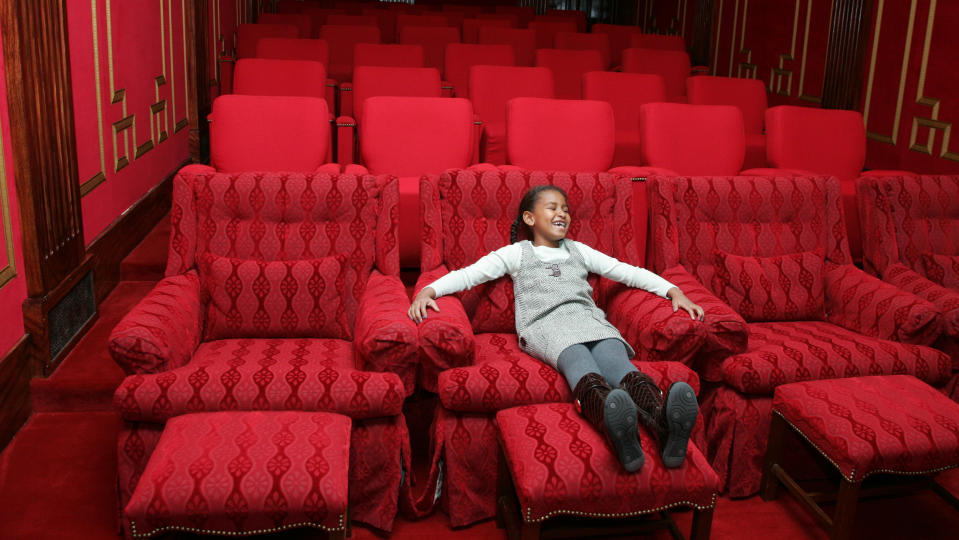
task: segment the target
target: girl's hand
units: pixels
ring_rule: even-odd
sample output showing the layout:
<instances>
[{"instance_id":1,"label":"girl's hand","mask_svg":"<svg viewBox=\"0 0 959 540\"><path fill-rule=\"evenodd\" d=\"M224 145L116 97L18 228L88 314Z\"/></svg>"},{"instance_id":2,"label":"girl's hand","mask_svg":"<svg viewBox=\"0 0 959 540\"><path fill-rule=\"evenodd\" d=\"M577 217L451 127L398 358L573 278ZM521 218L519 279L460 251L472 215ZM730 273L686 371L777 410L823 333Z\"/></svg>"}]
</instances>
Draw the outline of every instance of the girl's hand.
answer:
<instances>
[{"instance_id":1,"label":"girl's hand","mask_svg":"<svg viewBox=\"0 0 959 540\"><path fill-rule=\"evenodd\" d=\"M435 291L430 287L424 287L414 299L408 311L409 317L418 324L427 318L427 307L439 312L440 310L435 300Z\"/></svg>"},{"instance_id":2,"label":"girl's hand","mask_svg":"<svg viewBox=\"0 0 959 540\"><path fill-rule=\"evenodd\" d=\"M703 321L705 314L703 308L691 301L678 287L675 287L666 292L671 301L673 310L675 312L682 309L688 312L693 320L698 320Z\"/></svg>"}]
</instances>

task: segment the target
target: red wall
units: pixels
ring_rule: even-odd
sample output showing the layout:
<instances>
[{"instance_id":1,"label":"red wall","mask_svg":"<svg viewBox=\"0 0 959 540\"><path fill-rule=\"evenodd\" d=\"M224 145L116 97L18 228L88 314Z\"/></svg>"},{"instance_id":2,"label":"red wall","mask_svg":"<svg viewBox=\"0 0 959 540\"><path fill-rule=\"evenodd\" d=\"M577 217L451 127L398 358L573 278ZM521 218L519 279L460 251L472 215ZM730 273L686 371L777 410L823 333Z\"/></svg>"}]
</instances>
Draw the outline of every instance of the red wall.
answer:
<instances>
[{"instance_id":1,"label":"red wall","mask_svg":"<svg viewBox=\"0 0 959 540\"><path fill-rule=\"evenodd\" d=\"M184 53L184 8L189 4L183 0L155 0L132 2L120 0L67 0L69 37L79 173L83 196L81 200L85 240L88 244L143 195L176 169L188 156L186 59Z\"/></svg>"},{"instance_id":2,"label":"red wall","mask_svg":"<svg viewBox=\"0 0 959 540\"><path fill-rule=\"evenodd\" d=\"M959 3L930 0L874 0L860 103L867 129L867 168L903 169L926 173L959 173L959 141L949 139L953 121L959 120L959 72L955 68L959 37L954 31L959 18ZM770 106L785 104L818 106L821 100L832 0L802 0L771 2L740 0L715 0L711 71L715 75L756 78L768 85Z\"/></svg>"},{"instance_id":3,"label":"red wall","mask_svg":"<svg viewBox=\"0 0 959 540\"><path fill-rule=\"evenodd\" d=\"M22 249L15 183L13 160L7 103L6 84L4 76L2 48L0 51L0 129L0 194L0 314L0 358L3 358L10 349L24 334L21 305L26 298L26 283L22 273L23 266Z\"/></svg>"}]
</instances>

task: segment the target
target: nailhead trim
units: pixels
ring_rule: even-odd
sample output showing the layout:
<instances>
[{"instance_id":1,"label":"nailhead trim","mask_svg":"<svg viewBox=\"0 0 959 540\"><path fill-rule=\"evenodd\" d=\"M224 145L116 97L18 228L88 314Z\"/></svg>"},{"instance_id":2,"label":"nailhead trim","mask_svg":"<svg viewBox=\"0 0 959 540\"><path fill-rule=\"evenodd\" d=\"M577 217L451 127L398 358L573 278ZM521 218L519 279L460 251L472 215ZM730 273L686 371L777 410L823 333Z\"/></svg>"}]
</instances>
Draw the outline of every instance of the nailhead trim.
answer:
<instances>
[{"instance_id":1,"label":"nailhead trim","mask_svg":"<svg viewBox=\"0 0 959 540\"><path fill-rule=\"evenodd\" d=\"M339 123L335 126L340 127L355 127L356 125L355 123L343 124L339 124Z\"/></svg>"},{"instance_id":2,"label":"nailhead trim","mask_svg":"<svg viewBox=\"0 0 959 540\"><path fill-rule=\"evenodd\" d=\"M544 515L537 518L532 518L532 507L527 507L525 512L524 521L528 523L533 522L541 522L557 515L573 515L590 517L609 518L623 518L659 512L680 506L684 506L691 507L697 510L706 510L714 508L717 500L718 493L713 492L711 502L708 506L701 506L689 501L680 501L659 507L654 508L622 513L592 513L565 509L553 510Z\"/></svg>"},{"instance_id":3,"label":"nailhead trim","mask_svg":"<svg viewBox=\"0 0 959 540\"><path fill-rule=\"evenodd\" d=\"M147 533L137 533L135 521L131 519L130 522L132 536L136 538L148 538L161 533L172 531L178 531L202 534L209 534L225 536L246 536L278 532L295 528L306 527L322 529L327 532L340 531L345 530L344 519L344 514L339 514L339 526L335 528L331 528L318 524L310 522L303 522L291 524L273 528L252 530L248 531L221 531L173 525L166 526L154 529Z\"/></svg>"},{"instance_id":4,"label":"nailhead trim","mask_svg":"<svg viewBox=\"0 0 959 540\"><path fill-rule=\"evenodd\" d=\"M852 469L849 476L842 472L841 467L827 454L812 441L807 437L805 433L784 416L779 410L774 409L773 413L779 416L797 433L804 439L819 453L830 462L845 479L850 482L861 482L873 474L878 474L882 473L917 476L935 473L958 467L959 463L922 471L906 471L890 469L875 469L868 472L860 478L856 479L856 468Z\"/></svg>"}]
</instances>

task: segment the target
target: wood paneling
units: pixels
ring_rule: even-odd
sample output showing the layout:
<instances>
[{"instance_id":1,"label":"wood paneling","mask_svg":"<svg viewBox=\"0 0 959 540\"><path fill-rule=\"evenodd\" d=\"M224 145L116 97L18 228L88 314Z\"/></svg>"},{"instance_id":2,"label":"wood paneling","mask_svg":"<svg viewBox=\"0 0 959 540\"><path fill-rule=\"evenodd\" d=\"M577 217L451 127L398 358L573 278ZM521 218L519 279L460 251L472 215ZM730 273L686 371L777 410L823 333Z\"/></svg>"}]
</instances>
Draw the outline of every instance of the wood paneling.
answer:
<instances>
[{"instance_id":1,"label":"wood paneling","mask_svg":"<svg viewBox=\"0 0 959 540\"><path fill-rule=\"evenodd\" d=\"M16 344L4 357L0 358L0 451L4 448L13 436L26 421L30 413L29 380L39 372L29 353L29 336L25 335Z\"/></svg>"},{"instance_id":2,"label":"wood paneling","mask_svg":"<svg viewBox=\"0 0 959 540\"><path fill-rule=\"evenodd\" d=\"M826 108L855 110L859 108L861 83L872 9L872 0L836 0L833 5L824 80L822 107Z\"/></svg>"}]
</instances>

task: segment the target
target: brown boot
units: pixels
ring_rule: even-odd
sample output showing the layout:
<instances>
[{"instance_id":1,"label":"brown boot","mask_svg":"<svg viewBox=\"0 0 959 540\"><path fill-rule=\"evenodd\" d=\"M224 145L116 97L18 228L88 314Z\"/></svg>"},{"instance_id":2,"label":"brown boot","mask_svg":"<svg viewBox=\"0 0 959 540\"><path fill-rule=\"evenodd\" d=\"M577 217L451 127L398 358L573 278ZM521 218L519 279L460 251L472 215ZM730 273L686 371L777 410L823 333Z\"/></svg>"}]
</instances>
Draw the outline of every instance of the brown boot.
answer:
<instances>
[{"instance_id":1,"label":"brown boot","mask_svg":"<svg viewBox=\"0 0 959 540\"><path fill-rule=\"evenodd\" d=\"M644 457L640 443L637 425L637 410L629 395L621 389L612 389L600 374L590 373L581 378L573 392L577 408L596 430L606 437L624 468L631 473L637 470L644 464Z\"/></svg>"},{"instance_id":2,"label":"brown boot","mask_svg":"<svg viewBox=\"0 0 959 540\"><path fill-rule=\"evenodd\" d=\"M684 382L678 382L671 385L664 399L663 393L651 378L644 373L637 371L626 374L619 386L626 391L635 403L640 421L649 431L658 442L664 466L668 468L676 468L681 466L685 458L689 438L698 416L698 403L692 387Z\"/></svg>"}]
</instances>

